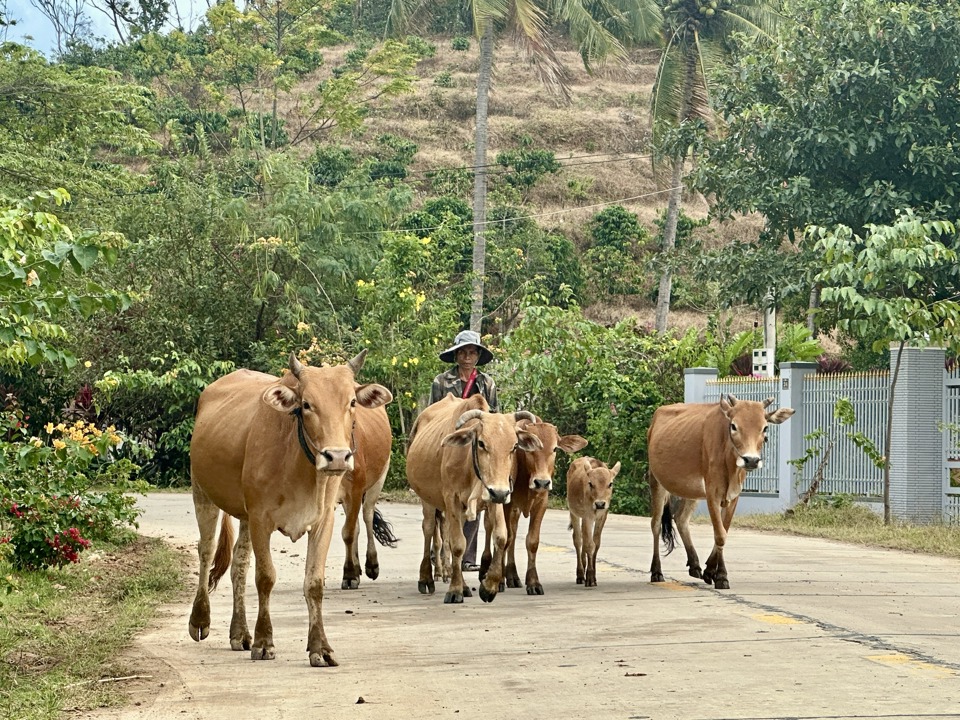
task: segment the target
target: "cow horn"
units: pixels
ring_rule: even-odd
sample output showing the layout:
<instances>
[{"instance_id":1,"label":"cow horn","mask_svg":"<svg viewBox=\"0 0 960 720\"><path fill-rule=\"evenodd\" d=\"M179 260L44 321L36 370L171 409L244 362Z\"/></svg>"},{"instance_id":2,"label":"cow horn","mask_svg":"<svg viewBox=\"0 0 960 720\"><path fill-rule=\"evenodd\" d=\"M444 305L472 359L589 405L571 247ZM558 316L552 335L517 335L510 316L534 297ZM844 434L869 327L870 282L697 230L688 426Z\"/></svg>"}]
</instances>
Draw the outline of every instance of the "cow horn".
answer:
<instances>
[{"instance_id":1,"label":"cow horn","mask_svg":"<svg viewBox=\"0 0 960 720\"><path fill-rule=\"evenodd\" d=\"M774 401L774 397L769 397L763 401L763 408L765 409L771 405Z\"/></svg>"},{"instance_id":2,"label":"cow horn","mask_svg":"<svg viewBox=\"0 0 960 720\"><path fill-rule=\"evenodd\" d=\"M514 417L516 421L523 420L527 420L531 422L536 422L536 416L528 411L521 410L514 413Z\"/></svg>"},{"instance_id":3,"label":"cow horn","mask_svg":"<svg viewBox=\"0 0 960 720\"><path fill-rule=\"evenodd\" d=\"M480 418L484 412L479 409L472 409L463 413L457 421L455 428L458 430L465 424L471 420Z\"/></svg>"},{"instance_id":4,"label":"cow horn","mask_svg":"<svg viewBox=\"0 0 960 720\"><path fill-rule=\"evenodd\" d=\"M289 368L293 375L299 379L301 371L303 370L303 366L297 358L295 353L291 352L289 360Z\"/></svg>"},{"instance_id":5,"label":"cow horn","mask_svg":"<svg viewBox=\"0 0 960 720\"><path fill-rule=\"evenodd\" d=\"M368 350L365 348L347 363L352 370L355 376L358 375L363 365Z\"/></svg>"},{"instance_id":6,"label":"cow horn","mask_svg":"<svg viewBox=\"0 0 960 720\"><path fill-rule=\"evenodd\" d=\"M728 402L731 407L735 405L737 402L737 398L732 393L728 393L727 398L728 398Z\"/></svg>"}]
</instances>

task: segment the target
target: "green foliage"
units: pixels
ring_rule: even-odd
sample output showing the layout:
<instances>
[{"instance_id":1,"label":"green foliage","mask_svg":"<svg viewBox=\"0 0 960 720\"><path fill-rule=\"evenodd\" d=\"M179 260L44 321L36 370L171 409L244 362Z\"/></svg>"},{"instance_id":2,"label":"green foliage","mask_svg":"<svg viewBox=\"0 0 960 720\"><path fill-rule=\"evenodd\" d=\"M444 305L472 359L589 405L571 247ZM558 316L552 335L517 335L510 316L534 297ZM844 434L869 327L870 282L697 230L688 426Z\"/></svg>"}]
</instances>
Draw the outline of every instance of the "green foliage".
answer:
<instances>
[{"instance_id":1,"label":"green foliage","mask_svg":"<svg viewBox=\"0 0 960 720\"><path fill-rule=\"evenodd\" d=\"M520 149L506 151L499 153L496 158L496 163L506 169L503 179L508 185L516 189L524 196L545 174L558 172L561 167L552 151L532 148L533 140L528 137L521 138Z\"/></svg>"},{"instance_id":2,"label":"green foliage","mask_svg":"<svg viewBox=\"0 0 960 720\"><path fill-rule=\"evenodd\" d=\"M451 48L456 51L461 52L465 52L469 50L470 46L470 42L469 38L462 36L455 36L451 42Z\"/></svg>"},{"instance_id":3,"label":"green foliage","mask_svg":"<svg viewBox=\"0 0 960 720\"><path fill-rule=\"evenodd\" d=\"M313 181L318 185L326 187L335 187L341 183L356 166L357 162L354 151L349 147L338 145L318 145L313 154L309 163Z\"/></svg>"},{"instance_id":4,"label":"green foliage","mask_svg":"<svg viewBox=\"0 0 960 720\"><path fill-rule=\"evenodd\" d=\"M448 88L454 87L454 82L452 74L448 71L442 71L434 76L434 84L439 87Z\"/></svg>"},{"instance_id":5,"label":"green foliage","mask_svg":"<svg viewBox=\"0 0 960 720\"><path fill-rule=\"evenodd\" d=\"M132 295L111 290L91 280L82 284L76 277L88 272L99 262L114 263L124 239L116 233L84 233L77 236L50 210L69 201L70 195L61 189L49 192L38 192L24 200L13 201L0 198L0 341L0 368L17 373L23 365L36 365L44 362L67 368L76 364L76 357L67 346L68 333L63 323L68 315L75 313L85 319L102 310L116 311L129 306Z\"/></svg>"},{"instance_id":6,"label":"green foliage","mask_svg":"<svg viewBox=\"0 0 960 720\"><path fill-rule=\"evenodd\" d=\"M130 476L138 468L127 460L115 460L114 453L117 447L128 441L112 426L102 430L81 420L69 425L49 423L44 430L48 440L28 435L19 406L8 399L0 417L0 542L9 547L9 560L16 569L42 569L77 562L80 553L94 542L115 542L129 532L139 513L132 493L144 491L144 484L130 480Z\"/></svg>"}]
</instances>

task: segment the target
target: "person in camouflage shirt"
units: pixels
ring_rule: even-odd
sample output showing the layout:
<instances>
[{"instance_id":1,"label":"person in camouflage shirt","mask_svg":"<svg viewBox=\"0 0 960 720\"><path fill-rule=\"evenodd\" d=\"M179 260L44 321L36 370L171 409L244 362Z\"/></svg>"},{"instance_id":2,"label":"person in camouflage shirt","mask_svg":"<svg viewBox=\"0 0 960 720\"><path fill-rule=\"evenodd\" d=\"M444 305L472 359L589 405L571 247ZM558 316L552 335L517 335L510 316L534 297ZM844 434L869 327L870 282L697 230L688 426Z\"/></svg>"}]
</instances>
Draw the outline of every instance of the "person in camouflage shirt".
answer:
<instances>
[{"instance_id":1,"label":"person in camouflage shirt","mask_svg":"<svg viewBox=\"0 0 960 720\"><path fill-rule=\"evenodd\" d=\"M470 330L464 330L457 334L453 346L439 354L440 361L456 363L451 369L436 376L431 386L430 404L440 401L450 393L460 398L466 398L481 393L487 401L491 412L499 412L499 404L496 386L492 377L477 368L493 360L492 352L482 345L479 334ZM462 563L462 570L475 571L479 569L476 563L478 533L480 521L479 515L476 520L464 522L464 534L467 544Z\"/></svg>"}]
</instances>

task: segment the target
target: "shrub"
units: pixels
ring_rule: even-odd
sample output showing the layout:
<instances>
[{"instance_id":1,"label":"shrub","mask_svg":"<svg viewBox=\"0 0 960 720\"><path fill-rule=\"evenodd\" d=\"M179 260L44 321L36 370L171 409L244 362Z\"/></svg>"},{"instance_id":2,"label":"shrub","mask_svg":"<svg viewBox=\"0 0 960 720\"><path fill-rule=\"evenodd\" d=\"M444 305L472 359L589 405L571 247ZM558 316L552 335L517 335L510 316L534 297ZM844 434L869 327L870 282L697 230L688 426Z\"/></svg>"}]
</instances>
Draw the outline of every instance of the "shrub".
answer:
<instances>
[{"instance_id":1,"label":"shrub","mask_svg":"<svg viewBox=\"0 0 960 720\"><path fill-rule=\"evenodd\" d=\"M443 71L438 73L434 78L434 84L439 87L448 88L454 87L453 75L448 71Z\"/></svg>"},{"instance_id":2,"label":"shrub","mask_svg":"<svg viewBox=\"0 0 960 720\"><path fill-rule=\"evenodd\" d=\"M451 44L451 48L455 51L461 52L465 52L469 50L470 46L469 38L462 36L458 36L453 38Z\"/></svg>"}]
</instances>

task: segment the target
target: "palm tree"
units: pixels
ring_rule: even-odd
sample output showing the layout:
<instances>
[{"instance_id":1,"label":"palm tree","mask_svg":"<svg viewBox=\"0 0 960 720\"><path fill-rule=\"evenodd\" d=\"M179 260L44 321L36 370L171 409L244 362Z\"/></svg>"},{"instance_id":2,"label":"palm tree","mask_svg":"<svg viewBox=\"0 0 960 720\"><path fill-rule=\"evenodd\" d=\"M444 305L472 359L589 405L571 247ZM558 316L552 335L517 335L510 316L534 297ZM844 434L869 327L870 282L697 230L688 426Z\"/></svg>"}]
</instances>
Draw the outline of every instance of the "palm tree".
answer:
<instances>
[{"instance_id":1,"label":"palm tree","mask_svg":"<svg viewBox=\"0 0 960 720\"><path fill-rule=\"evenodd\" d=\"M571 39L576 43L586 66L592 62L607 59L626 60L626 52L617 37L641 38L650 23L656 0L614 0L608 3L586 0L468 0L480 54L477 88L473 214L474 237L470 329L481 333L486 249L486 163L488 139L488 103L497 34L508 31L512 34L515 44L522 49L534 64L543 83L564 100L568 100L567 73L550 43L547 15L568 27ZM430 11L428 0L394 0L388 19L388 33L403 31L417 14ZM618 7L618 2L625 2L625 8ZM635 6L643 6L646 10L638 11Z\"/></svg>"},{"instance_id":2,"label":"palm tree","mask_svg":"<svg viewBox=\"0 0 960 720\"><path fill-rule=\"evenodd\" d=\"M777 0L658 0L661 6L660 31L663 47L659 60L652 94L651 115L656 174L662 178L669 169L669 192L666 218L663 229L663 251L665 262L661 275L656 308L656 330L665 333L670 305L672 282L670 258L675 247L677 225L681 200L683 170L687 149L673 137L672 149L667 146L672 133L685 123L700 120L710 125L713 121L711 109L709 78L714 69L727 61L729 42L734 32L741 32L753 37L770 37L779 16L774 9Z\"/></svg>"}]
</instances>

